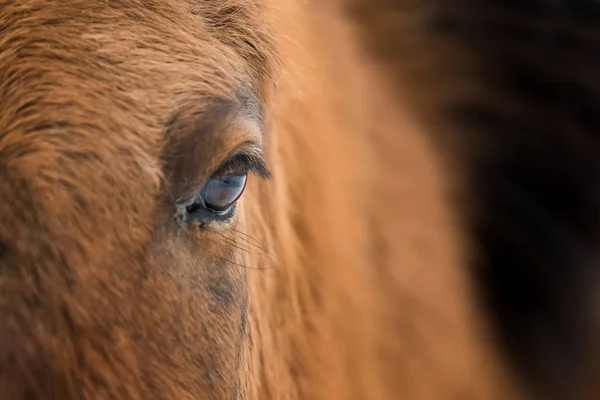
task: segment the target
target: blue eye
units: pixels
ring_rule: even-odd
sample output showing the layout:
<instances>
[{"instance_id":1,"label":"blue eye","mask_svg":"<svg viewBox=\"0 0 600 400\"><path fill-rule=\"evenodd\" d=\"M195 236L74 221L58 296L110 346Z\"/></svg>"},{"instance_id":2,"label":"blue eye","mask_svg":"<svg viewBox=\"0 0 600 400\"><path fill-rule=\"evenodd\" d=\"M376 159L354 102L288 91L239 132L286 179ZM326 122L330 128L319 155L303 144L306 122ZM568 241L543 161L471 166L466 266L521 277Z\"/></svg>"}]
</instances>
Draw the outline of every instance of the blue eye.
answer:
<instances>
[{"instance_id":1,"label":"blue eye","mask_svg":"<svg viewBox=\"0 0 600 400\"><path fill-rule=\"evenodd\" d=\"M233 209L236 203L242 195L246 185L247 177L249 168L244 162L234 159L226 164L214 173L194 199L193 203L187 207L187 212L190 218L204 220L216 217L223 218L230 216Z\"/></svg>"},{"instance_id":2,"label":"blue eye","mask_svg":"<svg viewBox=\"0 0 600 400\"><path fill-rule=\"evenodd\" d=\"M239 153L225 161L221 165L204 184L200 191L191 199L185 200L185 206L178 218L184 218L180 221L198 221L201 227L213 221L225 221L234 215L236 204L245 190L249 172L253 171L264 179L269 179L270 175L261 153L251 149Z\"/></svg>"},{"instance_id":3,"label":"blue eye","mask_svg":"<svg viewBox=\"0 0 600 400\"><path fill-rule=\"evenodd\" d=\"M200 193L200 196L205 208L219 214L225 213L229 211L241 196L245 188L247 179L247 171L238 171L237 173L227 175L211 177Z\"/></svg>"}]
</instances>

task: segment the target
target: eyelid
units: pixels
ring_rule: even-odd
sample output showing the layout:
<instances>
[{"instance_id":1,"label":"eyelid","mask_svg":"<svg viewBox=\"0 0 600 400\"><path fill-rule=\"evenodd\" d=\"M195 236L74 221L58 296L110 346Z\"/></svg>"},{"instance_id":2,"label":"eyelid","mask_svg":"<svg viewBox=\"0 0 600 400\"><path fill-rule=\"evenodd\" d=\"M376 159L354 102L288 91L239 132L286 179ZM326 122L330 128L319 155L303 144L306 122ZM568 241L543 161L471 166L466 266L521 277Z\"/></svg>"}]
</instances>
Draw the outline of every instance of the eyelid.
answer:
<instances>
[{"instance_id":1,"label":"eyelid","mask_svg":"<svg viewBox=\"0 0 600 400\"><path fill-rule=\"evenodd\" d=\"M266 180L271 178L271 174L267 166L266 158L262 150L252 143L251 144L245 143L238 147L228 158L224 160L212 175L218 175L220 171L225 170L232 162L241 163L251 171Z\"/></svg>"}]
</instances>

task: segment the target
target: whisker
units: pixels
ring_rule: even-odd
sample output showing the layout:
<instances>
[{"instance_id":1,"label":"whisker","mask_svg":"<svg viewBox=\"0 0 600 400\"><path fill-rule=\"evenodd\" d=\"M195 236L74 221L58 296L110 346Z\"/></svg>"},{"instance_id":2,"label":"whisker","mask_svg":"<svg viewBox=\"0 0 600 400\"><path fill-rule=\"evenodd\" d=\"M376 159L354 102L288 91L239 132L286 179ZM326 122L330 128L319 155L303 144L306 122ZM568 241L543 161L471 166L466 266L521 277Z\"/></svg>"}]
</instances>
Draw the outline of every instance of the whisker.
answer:
<instances>
[{"instance_id":1,"label":"whisker","mask_svg":"<svg viewBox=\"0 0 600 400\"><path fill-rule=\"evenodd\" d=\"M269 251L266 247L259 245L257 241L251 241L248 239L253 239L248 235L243 236L238 239L249 247L243 247L243 245L234 238L230 238L221 233L219 233L222 238L228 243L237 247L238 248L250 253L263 256L267 256L275 261L279 262L280 260L275 254ZM235 230L239 233L243 235L243 232Z\"/></svg>"},{"instance_id":2,"label":"whisker","mask_svg":"<svg viewBox=\"0 0 600 400\"><path fill-rule=\"evenodd\" d=\"M245 262L245 258L243 256L244 252L246 252L244 249L237 246L233 244L230 244L233 246L238 249L242 250L242 259L244 260L244 264L240 264L240 263L230 259L223 256L218 255L214 256L219 259L232 265L237 266L244 269L253 270L267 270L271 268L267 267L248 267ZM212 242L210 243L220 244L215 240L209 239L208 238L205 240Z\"/></svg>"},{"instance_id":3,"label":"whisker","mask_svg":"<svg viewBox=\"0 0 600 400\"><path fill-rule=\"evenodd\" d=\"M278 261L281 261L279 257L274 253L269 250L262 244L259 241L248 234L238 229L234 228L233 227L233 231L237 233L241 236L241 239L248 243L252 245L256 248L262 251Z\"/></svg>"}]
</instances>

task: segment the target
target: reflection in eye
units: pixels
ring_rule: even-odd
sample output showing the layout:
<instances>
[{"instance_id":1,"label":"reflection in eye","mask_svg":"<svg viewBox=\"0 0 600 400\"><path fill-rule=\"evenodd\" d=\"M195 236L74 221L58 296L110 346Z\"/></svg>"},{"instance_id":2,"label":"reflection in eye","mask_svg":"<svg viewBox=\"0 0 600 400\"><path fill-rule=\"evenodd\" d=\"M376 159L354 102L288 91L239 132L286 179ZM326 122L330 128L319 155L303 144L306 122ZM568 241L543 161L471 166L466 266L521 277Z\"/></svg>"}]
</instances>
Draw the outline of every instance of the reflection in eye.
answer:
<instances>
[{"instance_id":1,"label":"reflection in eye","mask_svg":"<svg viewBox=\"0 0 600 400\"><path fill-rule=\"evenodd\" d=\"M227 212L235 203L239 199L245 188L247 179L247 170L233 171L228 171L228 175L217 176L213 176L206 184L200 193L200 195L204 203L204 207L212 211L219 213Z\"/></svg>"},{"instance_id":2,"label":"reflection in eye","mask_svg":"<svg viewBox=\"0 0 600 400\"><path fill-rule=\"evenodd\" d=\"M235 206L246 188L248 173L253 171L263 178L268 179L270 175L260 154L253 154L247 152L239 154L225 162L218 168L206 182L200 191L196 195L191 203L187 205L185 210L186 218L204 223L216 220L223 221L233 216L235 210Z\"/></svg>"}]
</instances>

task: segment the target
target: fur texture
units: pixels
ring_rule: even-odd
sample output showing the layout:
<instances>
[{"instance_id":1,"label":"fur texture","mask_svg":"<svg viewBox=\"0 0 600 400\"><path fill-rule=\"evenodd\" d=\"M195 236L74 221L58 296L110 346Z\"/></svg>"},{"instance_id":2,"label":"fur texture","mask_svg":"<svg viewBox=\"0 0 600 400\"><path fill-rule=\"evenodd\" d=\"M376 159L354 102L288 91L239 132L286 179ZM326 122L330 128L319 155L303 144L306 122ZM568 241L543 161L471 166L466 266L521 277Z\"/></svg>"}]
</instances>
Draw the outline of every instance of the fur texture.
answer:
<instances>
[{"instance_id":1,"label":"fur texture","mask_svg":"<svg viewBox=\"0 0 600 400\"><path fill-rule=\"evenodd\" d=\"M283 0L5 0L0 3L0 322L0 397L8 399L440 399L575 398L594 375L595 322L593 304L597 191L583 173L595 177L594 106L593 70L596 9L534 3L466 2L460 7L433 2L355 0L319 2ZM251 178L232 220L198 225L177 217L209 177L234 151L250 143L258 156L265 152L272 179ZM561 32L569 44L539 41L551 32ZM508 42L501 28L525 38ZM558 367L546 368L545 355L553 355ZM555 196L554 181L563 183L562 197ZM567 85L547 88L551 76ZM529 58L528 37L539 58ZM570 55L571 65L553 63ZM560 26L549 32L545 20Z\"/></svg>"},{"instance_id":2,"label":"fur texture","mask_svg":"<svg viewBox=\"0 0 600 400\"><path fill-rule=\"evenodd\" d=\"M598 371L597 264L600 227L598 172L599 87L596 72L600 66L596 45L600 39L600 5L595 1L468 1L462 2L370 1L350 1L347 9L355 18L367 53L377 58L393 80L404 104L429 122L428 134L450 161L458 166L461 188L455 192L460 202L457 207L475 253L468 269L487 319L493 324L498 342L523 383L541 398L571 399L595 386Z\"/></svg>"}]
</instances>

